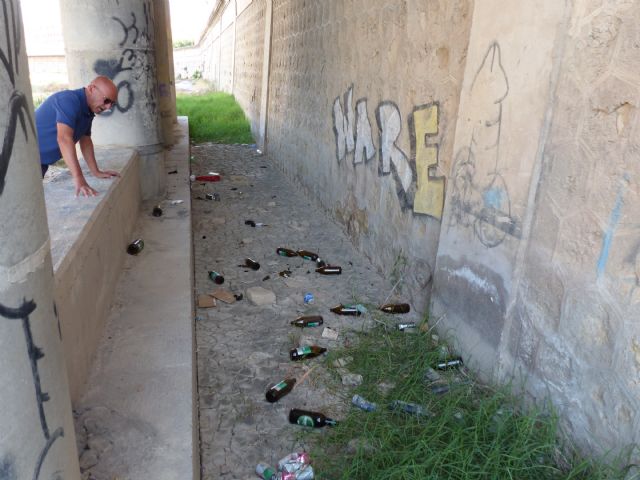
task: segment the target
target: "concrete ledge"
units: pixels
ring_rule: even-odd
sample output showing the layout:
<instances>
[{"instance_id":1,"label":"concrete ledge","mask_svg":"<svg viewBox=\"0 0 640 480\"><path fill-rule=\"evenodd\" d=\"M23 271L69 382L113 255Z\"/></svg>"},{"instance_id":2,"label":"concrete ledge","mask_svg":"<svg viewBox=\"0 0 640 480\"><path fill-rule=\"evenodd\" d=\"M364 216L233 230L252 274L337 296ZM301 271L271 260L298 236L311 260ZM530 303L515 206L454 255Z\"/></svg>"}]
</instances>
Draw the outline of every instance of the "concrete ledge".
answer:
<instances>
[{"instance_id":1,"label":"concrete ledge","mask_svg":"<svg viewBox=\"0 0 640 480\"><path fill-rule=\"evenodd\" d=\"M125 251L138 218L140 199L138 156L135 150L124 148L96 149L96 156L101 167L120 171L120 179L97 179L85 172L88 183L100 193L94 198L75 197L75 191L71 177L67 171L44 185L54 270L54 296L60 321L72 401L74 405L81 395L113 301L116 284L124 263Z\"/></svg>"}]
</instances>

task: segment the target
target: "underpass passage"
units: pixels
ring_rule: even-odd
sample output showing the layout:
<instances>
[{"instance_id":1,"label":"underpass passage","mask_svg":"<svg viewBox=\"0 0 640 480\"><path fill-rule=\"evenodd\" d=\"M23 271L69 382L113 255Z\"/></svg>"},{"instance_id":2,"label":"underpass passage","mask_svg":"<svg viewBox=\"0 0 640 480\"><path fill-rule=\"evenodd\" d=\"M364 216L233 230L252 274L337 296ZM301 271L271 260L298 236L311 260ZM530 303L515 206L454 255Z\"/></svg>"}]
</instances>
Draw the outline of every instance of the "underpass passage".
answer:
<instances>
[{"instance_id":1,"label":"underpass passage","mask_svg":"<svg viewBox=\"0 0 640 480\"><path fill-rule=\"evenodd\" d=\"M330 220L326 213L289 182L273 162L249 146L204 144L192 146L192 175L206 175L212 172L220 174L220 182L192 182L192 203L196 298L222 288L243 298L231 304L218 300L214 308L196 308L196 332L202 479L255 478L256 463L263 462L275 465L280 458L295 450L309 448L299 426L288 423L289 410L293 408L322 412L328 417L340 419L349 407L351 396L347 387L338 392L328 392L325 385L328 376L322 356L299 362L289 361L289 350L300 345L317 345L331 350L353 339L348 330L366 328L373 323L369 315L346 317L336 315L328 310L339 303L361 303L371 307L381 304L393 289L390 282L384 279L354 247L339 225ZM280 247L313 251L329 264L342 266L342 275L322 275L315 272L316 263L299 257L280 256L275 251ZM290 376L298 379L294 389L275 404L265 401L265 392L272 385ZM296 328L289 324L299 315L323 315L324 324L314 328ZM254 296L248 290L256 287L268 290L256 296L265 305L254 305L249 298ZM321 337L325 326L339 332L337 341ZM208 277L208 271L216 271L225 278L220 286ZM247 257L261 264L257 271L245 266ZM312 303L305 304L304 298L310 292L313 296ZM402 316L404 321L416 321L412 314ZM285 270L292 272L288 277L278 275ZM326 434L325 430L310 436Z\"/></svg>"}]
</instances>

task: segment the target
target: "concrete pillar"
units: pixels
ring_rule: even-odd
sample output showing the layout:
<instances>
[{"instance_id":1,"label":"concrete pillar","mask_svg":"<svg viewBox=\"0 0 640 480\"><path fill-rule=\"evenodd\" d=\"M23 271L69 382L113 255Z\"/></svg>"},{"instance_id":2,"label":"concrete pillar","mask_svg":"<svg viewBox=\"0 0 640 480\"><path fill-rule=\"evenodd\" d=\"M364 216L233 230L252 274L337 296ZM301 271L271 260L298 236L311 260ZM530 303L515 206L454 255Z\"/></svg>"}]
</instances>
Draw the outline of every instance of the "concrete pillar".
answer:
<instances>
[{"instance_id":1,"label":"concrete pillar","mask_svg":"<svg viewBox=\"0 0 640 480\"><path fill-rule=\"evenodd\" d=\"M267 132L269 85L270 64L271 54L273 4L272 0L266 0L265 25L263 53L262 83L261 86L261 97L258 144L264 153L267 151Z\"/></svg>"},{"instance_id":2,"label":"concrete pillar","mask_svg":"<svg viewBox=\"0 0 640 480\"><path fill-rule=\"evenodd\" d=\"M171 23L170 4L169 0L164 0L166 13L165 17L166 23L165 27L167 34L168 52L170 75L171 96L172 100L170 105L171 109L171 116L174 124L177 124L177 109L176 100L175 77L172 35Z\"/></svg>"},{"instance_id":3,"label":"concrete pillar","mask_svg":"<svg viewBox=\"0 0 640 480\"><path fill-rule=\"evenodd\" d=\"M170 68L169 53L172 49L172 45L168 43L170 36L167 27L167 21L168 11L164 8L167 6L165 0L154 0L154 5L156 25L156 50L157 81L159 94L159 111L163 143L166 147L174 144L173 123L171 104L172 100L171 91L171 85L172 81Z\"/></svg>"},{"instance_id":4,"label":"concrete pillar","mask_svg":"<svg viewBox=\"0 0 640 480\"><path fill-rule=\"evenodd\" d=\"M105 75L113 80L118 88L118 103L111 114L101 116L94 121L92 135L95 143L101 145L118 145L135 147L141 156L141 189L144 200L163 194L165 186L164 151L161 141L160 108L157 82L155 52L156 47L154 5L150 0L61 0L61 13L70 83L73 89L88 84L96 75Z\"/></svg>"},{"instance_id":5,"label":"concrete pillar","mask_svg":"<svg viewBox=\"0 0 640 480\"><path fill-rule=\"evenodd\" d=\"M0 64L0 134L2 138L0 157L0 447L0 479L48 478L80 479L80 475L65 363L60 330L53 299L53 272L36 134L27 59L22 31L19 1L9 0L0 11L0 53L5 61Z\"/></svg>"}]
</instances>

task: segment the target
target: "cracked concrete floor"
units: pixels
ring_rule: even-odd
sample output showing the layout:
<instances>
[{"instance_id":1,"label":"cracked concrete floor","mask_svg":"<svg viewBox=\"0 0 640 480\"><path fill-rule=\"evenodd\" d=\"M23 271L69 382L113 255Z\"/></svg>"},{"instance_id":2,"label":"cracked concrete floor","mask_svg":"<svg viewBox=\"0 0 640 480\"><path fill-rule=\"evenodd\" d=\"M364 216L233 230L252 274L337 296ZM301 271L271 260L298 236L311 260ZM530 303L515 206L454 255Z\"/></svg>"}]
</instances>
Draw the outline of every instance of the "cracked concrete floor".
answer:
<instances>
[{"instance_id":1,"label":"cracked concrete floor","mask_svg":"<svg viewBox=\"0 0 640 480\"><path fill-rule=\"evenodd\" d=\"M192 208L196 295L211 293L217 286L208 277L208 271L215 270L225 276L223 287L245 298L231 305L218 301L216 308L196 308L196 332L202 479L255 479L254 466L259 462L274 463L289 452L310 447L305 442L328 432L319 430L310 436L301 434L301 427L287 423L290 408L302 408L321 412L339 420L350 402L349 390L329 393L325 387L327 373L323 358L291 363L288 353L294 346L315 344L331 349L349 342L348 330L366 327L372 322L367 315L359 318L338 316L328 311L333 305L355 301L377 305L390 293L391 286L352 245L342 229L286 179L276 166L249 146L200 144L192 146L192 173L199 175L214 171L222 175L220 183L192 183ZM315 264L299 257L287 258L278 256L275 251L278 247L312 250L329 262L343 267L343 275L323 276L315 272ZM326 325L340 332L337 341L321 338L323 327L300 329L291 326L290 321L303 314L322 314ZM265 400L265 392L270 385L292 375L300 380L292 392L273 405ZM248 301L245 289L258 286L270 290L276 297L276 303L259 306ZM260 262L261 268L256 271L240 267L248 257ZM304 296L307 292L314 295L314 303L305 306ZM266 223L263 227L246 226L244 220ZM290 278L279 277L278 272L287 269L292 271ZM220 201L208 200L205 195L219 193ZM403 317L401 321L416 321L412 315Z\"/></svg>"}]
</instances>

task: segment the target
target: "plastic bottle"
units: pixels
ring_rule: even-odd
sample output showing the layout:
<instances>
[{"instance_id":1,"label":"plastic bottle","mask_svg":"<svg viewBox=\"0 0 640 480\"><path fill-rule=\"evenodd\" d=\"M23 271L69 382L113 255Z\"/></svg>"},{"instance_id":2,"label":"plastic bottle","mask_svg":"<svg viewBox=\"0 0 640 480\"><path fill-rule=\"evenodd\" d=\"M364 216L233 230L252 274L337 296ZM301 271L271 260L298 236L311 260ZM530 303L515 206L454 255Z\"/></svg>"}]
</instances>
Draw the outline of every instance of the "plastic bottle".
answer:
<instances>
[{"instance_id":1,"label":"plastic bottle","mask_svg":"<svg viewBox=\"0 0 640 480\"><path fill-rule=\"evenodd\" d=\"M265 480L277 480L277 474L275 469L264 463L259 463L256 467L255 473L261 478Z\"/></svg>"},{"instance_id":2,"label":"plastic bottle","mask_svg":"<svg viewBox=\"0 0 640 480\"><path fill-rule=\"evenodd\" d=\"M462 366L463 366L463 361L461 357L455 357L455 358L441 362L438 363L435 368L439 370L446 370L458 368Z\"/></svg>"},{"instance_id":3,"label":"plastic bottle","mask_svg":"<svg viewBox=\"0 0 640 480\"><path fill-rule=\"evenodd\" d=\"M308 452L294 452L280 459L277 465L277 470L281 472L294 473L303 469L308 465L310 465L310 457Z\"/></svg>"},{"instance_id":4,"label":"plastic bottle","mask_svg":"<svg viewBox=\"0 0 640 480\"><path fill-rule=\"evenodd\" d=\"M276 249L276 253L281 256L288 257L295 257L299 254L295 251L287 248L281 247L280 247Z\"/></svg>"},{"instance_id":5,"label":"plastic bottle","mask_svg":"<svg viewBox=\"0 0 640 480\"><path fill-rule=\"evenodd\" d=\"M144 247L144 242L143 240L139 238L134 241L128 245L127 249L127 253L130 255L136 255L140 253L143 249Z\"/></svg>"},{"instance_id":6,"label":"plastic bottle","mask_svg":"<svg viewBox=\"0 0 640 480\"><path fill-rule=\"evenodd\" d=\"M217 284L223 284L224 282L224 278L220 273L213 271L209 271L208 274L209 278Z\"/></svg>"},{"instance_id":7,"label":"plastic bottle","mask_svg":"<svg viewBox=\"0 0 640 480\"><path fill-rule=\"evenodd\" d=\"M352 404L357 407L363 410L369 412L374 412L377 408L377 404L368 401L361 396L356 394L352 398Z\"/></svg>"},{"instance_id":8,"label":"plastic bottle","mask_svg":"<svg viewBox=\"0 0 640 480\"><path fill-rule=\"evenodd\" d=\"M340 266L338 266L324 265L324 266L317 268L316 267L316 272L325 275L337 275L342 273L342 270Z\"/></svg>"},{"instance_id":9,"label":"plastic bottle","mask_svg":"<svg viewBox=\"0 0 640 480\"><path fill-rule=\"evenodd\" d=\"M309 251L303 250L298 250L297 253L299 256L307 260L314 261L314 262L318 260L319 256L315 253Z\"/></svg>"},{"instance_id":10,"label":"plastic bottle","mask_svg":"<svg viewBox=\"0 0 640 480\"><path fill-rule=\"evenodd\" d=\"M256 261L249 258L246 258L244 264L247 267L252 269L253 270L259 270L260 268L260 264Z\"/></svg>"},{"instance_id":11,"label":"plastic bottle","mask_svg":"<svg viewBox=\"0 0 640 480\"><path fill-rule=\"evenodd\" d=\"M326 426L335 426L338 422L327 417L322 413L297 409L292 409L289 414L289 423L318 428Z\"/></svg>"},{"instance_id":12,"label":"plastic bottle","mask_svg":"<svg viewBox=\"0 0 640 480\"><path fill-rule=\"evenodd\" d=\"M291 325L303 328L306 327L314 327L319 326L323 324L323 317L318 315L319 316L301 316L292 321Z\"/></svg>"},{"instance_id":13,"label":"plastic bottle","mask_svg":"<svg viewBox=\"0 0 640 480\"><path fill-rule=\"evenodd\" d=\"M296 382L296 378L288 378L276 384L267 390L266 395L266 400L272 403L276 402L290 392L293 388Z\"/></svg>"},{"instance_id":14,"label":"plastic bottle","mask_svg":"<svg viewBox=\"0 0 640 480\"><path fill-rule=\"evenodd\" d=\"M363 313L354 305L345 306L345 305L340 304L330 309L334 313L340 315L355 316L359 316Z\"/></svg>"},{"instance_id":15,"label":"plastic bottle","mask_svg":"<svg viewBox=\"0 0 640 480\"><path fill-rule=\"evenodd\" d=\"M406 402L398 400L393 400L389 406L390 410L401 411L412 415L421 416L427 416L428 412L425 408L419 405Z\"/></svg>"},{"instance_id":16,"label":"plastic bottle","mask_svg":"<svg viewBox=\"0 0 640 480\"><path fill-rule=\"evenodd\" d=\"M319 356L328 350L325 348L314 345L312 346L303 346L296 348L290 350L290 359L293 361L298 361Z\"/></svg>"},{"instance_id":17,"label":"plastic bottle","mask_svg":"<svg viewBox=\"0 0 640 480\"><path fill-rule=\"evenodd\" d=\"M386 304L380 307L380 310L386 313L397 314L404 314L410 312L410 305L406 303L402 303L398 304Z\"/></svg>"}]
</instances>

